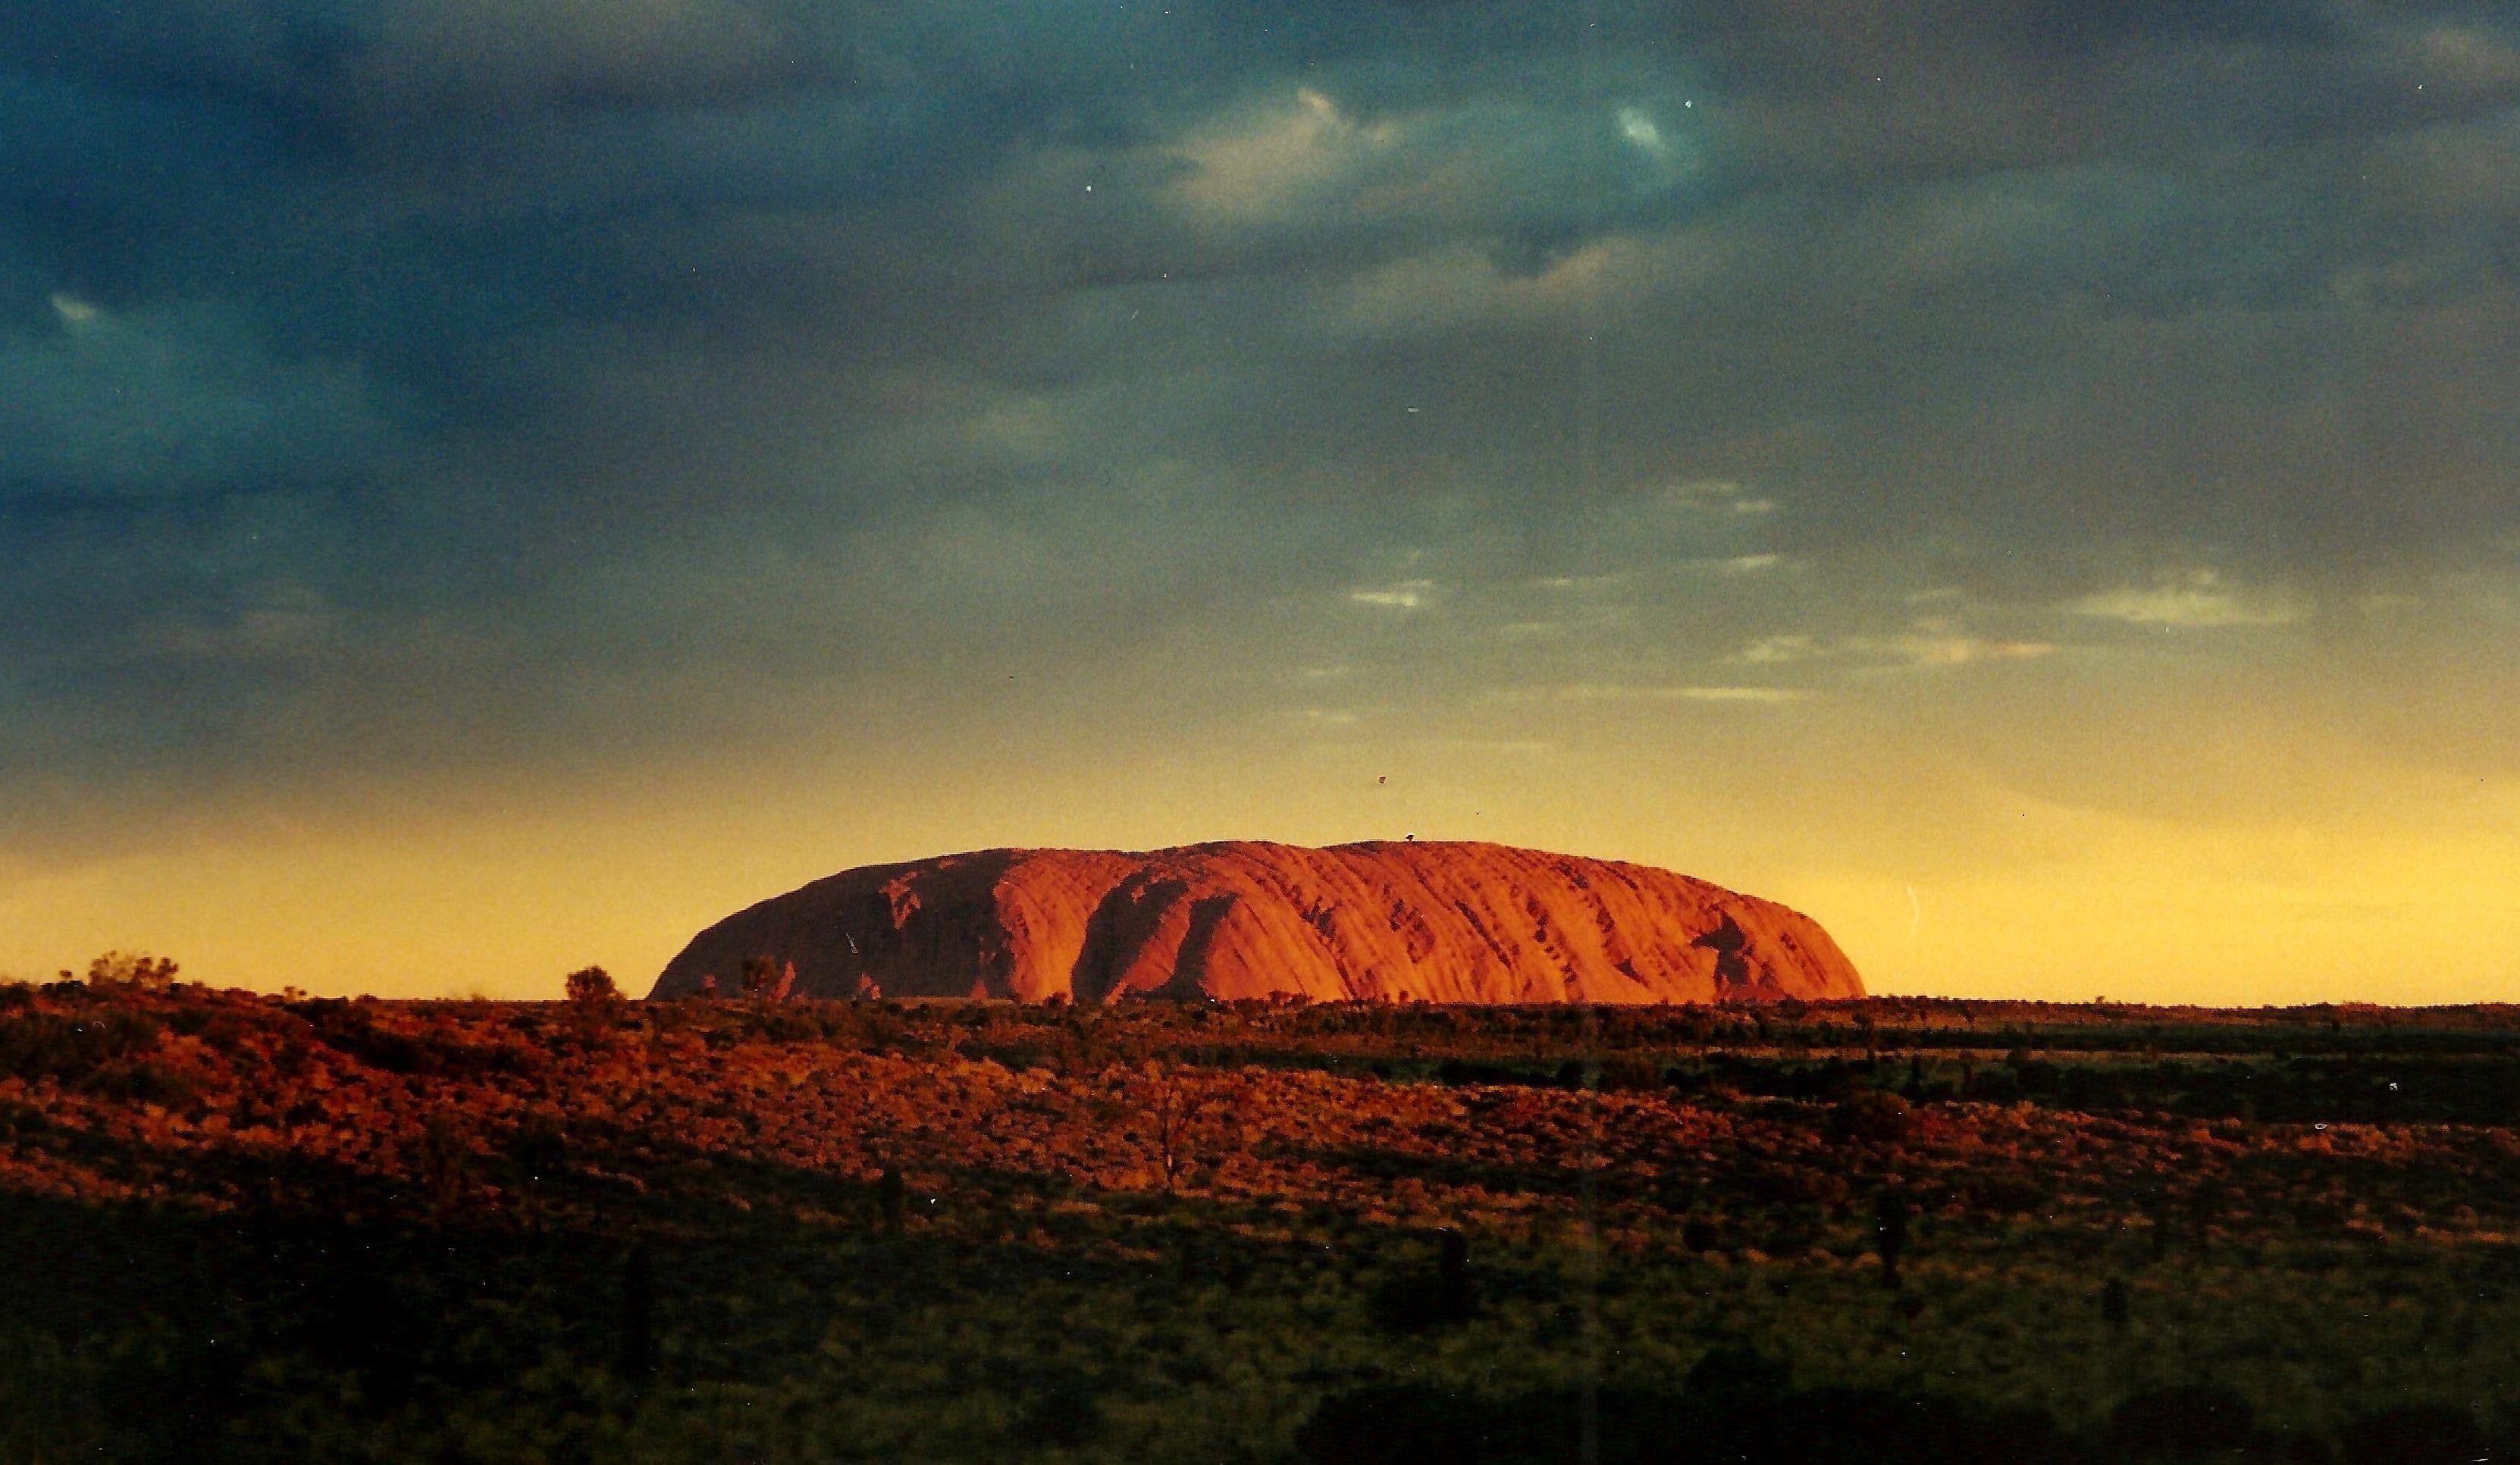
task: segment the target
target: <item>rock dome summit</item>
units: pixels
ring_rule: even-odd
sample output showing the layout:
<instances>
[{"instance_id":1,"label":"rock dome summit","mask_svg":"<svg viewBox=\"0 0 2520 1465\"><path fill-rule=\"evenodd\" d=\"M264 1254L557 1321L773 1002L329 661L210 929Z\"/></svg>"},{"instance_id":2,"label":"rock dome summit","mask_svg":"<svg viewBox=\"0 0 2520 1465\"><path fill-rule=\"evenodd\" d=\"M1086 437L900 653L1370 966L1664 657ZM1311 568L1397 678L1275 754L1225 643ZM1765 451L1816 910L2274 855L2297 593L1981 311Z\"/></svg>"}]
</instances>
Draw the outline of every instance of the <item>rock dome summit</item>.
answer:
<instances>
[{"instance_id":1,"label":"rock dome summit","mask_svg":"<svg viewBox=\"0 0 2520 1465\"><path fill-rule=\"evenodd\" d=\"M1862 979L1819 923L1781 905L1658 868L1477 843L1362 843L1321 848L1234 841L1140 852L1000 848L844 871L731 915L698 935L657 979L651 999L740 993L747 962L794 969L786 996L977 997L1100 1003L1135 998L1265 998L1497 1003L1750 1002L1863 997Z\"/></svg>"}]
</instances>

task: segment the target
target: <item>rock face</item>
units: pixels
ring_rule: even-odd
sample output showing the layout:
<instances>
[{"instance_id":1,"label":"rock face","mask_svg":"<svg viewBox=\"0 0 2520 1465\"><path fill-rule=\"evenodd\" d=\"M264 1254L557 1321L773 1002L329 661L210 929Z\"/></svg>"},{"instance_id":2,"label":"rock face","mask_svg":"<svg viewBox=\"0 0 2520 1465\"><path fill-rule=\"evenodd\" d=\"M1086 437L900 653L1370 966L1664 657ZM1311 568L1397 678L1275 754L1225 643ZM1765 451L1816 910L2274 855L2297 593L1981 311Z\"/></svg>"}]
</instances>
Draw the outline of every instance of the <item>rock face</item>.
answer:
<instances>
[{"instance_id":1,"label":"rock face","mask_svg":"<svg viewBox=\"0 0 2520 1465\"><path fill-rule=\"evenodd\" d=\"M1862 997L1855 969L1818 923L1788 908L1656 868L1473 843L1368 843L1322 848L1238 841L1144 852L998 849L850 870L750 907L703 931L664 969L651 998L738 993L748 957L794 967L793 996L951 996L1107 1002L1136 997L1238 999L1296 993L1307 998L1471 1002L1743 1002Z\"/></svg>"}]
</instances>

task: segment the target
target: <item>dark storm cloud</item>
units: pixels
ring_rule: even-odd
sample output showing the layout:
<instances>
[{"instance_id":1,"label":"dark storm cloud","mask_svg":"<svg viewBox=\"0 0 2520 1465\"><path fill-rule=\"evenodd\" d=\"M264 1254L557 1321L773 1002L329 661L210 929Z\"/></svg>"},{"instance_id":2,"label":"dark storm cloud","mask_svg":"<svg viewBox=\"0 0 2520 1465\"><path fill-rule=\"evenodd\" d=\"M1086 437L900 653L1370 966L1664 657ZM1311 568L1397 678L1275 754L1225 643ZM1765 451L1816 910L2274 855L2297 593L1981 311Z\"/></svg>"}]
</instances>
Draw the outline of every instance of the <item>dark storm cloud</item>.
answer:
<instances>
[{"instance_id":1,"label":"dark storm cloud","mask_svg":"<svg viewBox=\"0 0 2520 1465\"><path fill-rule=\"evenodd\" d=\"M2371 3L1822 4L1554 5L825 5L767 0L163 1L10 7L0 24L0 544L20 570L0 591L0 685L28 710L6 735L49 767L112 758L325 758L469 739L523 751L634 709L706 724L675 692L715 667L732 697L991 648L1090 658L1224 602L1345 590L1419 552L1462 575L1577 574L1627 553L1635 507L1690 479L1750 481L1785 505L1760 530L1680 525L1653 551L1675 561L1778 551L2028 599L2190 562L2309 578L2510 533L2520 157L2520 39L2496 8Z\"/></svg>"}]
</instances>

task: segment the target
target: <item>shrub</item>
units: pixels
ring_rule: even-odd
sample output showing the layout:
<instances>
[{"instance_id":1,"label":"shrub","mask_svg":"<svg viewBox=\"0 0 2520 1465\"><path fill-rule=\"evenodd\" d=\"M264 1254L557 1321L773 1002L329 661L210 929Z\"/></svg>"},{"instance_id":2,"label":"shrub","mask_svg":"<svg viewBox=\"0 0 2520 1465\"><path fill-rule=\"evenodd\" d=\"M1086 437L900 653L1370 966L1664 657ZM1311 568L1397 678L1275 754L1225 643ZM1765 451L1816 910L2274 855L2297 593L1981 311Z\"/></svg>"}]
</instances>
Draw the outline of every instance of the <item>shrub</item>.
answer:
<instances>
[{"instance_id":1,"label":"shrub","mask_svg":"<svg viewBox=\"0 0 2520 1465\"><path fill-rule=\"evenodd\" d=\"M1771 1400L1788 1392L1791 1374L1785 1364L1738 1345L1725 1345L1708 1351L1691 1368L1683 1385L1688 1394L1696 1397L1731 1401L1753 1402Z\"/></svg>"},{"instance_id":2,"label":"shrub","mask_svg":"<svg viewBox=\"0 0 2520 1465\"><path fill-rule=\"evenodd\" d=\"M791 994L797 975L792 961L783 964L773 957L766 955L753 955L745 958L742 964L742 988L746 996L774 1001L784 1001Z\"/></svg>"},{"instance_id":3,"label":"shrub","mask_svg":"<svg viewBox=\"0 0 2520 1465\"><path fill-rule=\"evenodd\" d=\"M1906 1197L1895 1189L1884 1188L1876 1199L1875 1225L1875 1245L1882 1266L1882 1276L1884 1285L1895 1288L1899 1280L1899 1264L1908 1239L1910 1208Z\"/></svg>"},{"instance_id":4,"label":"shrub","mask_svg":"<svg viewBox=\"0 0 2520 1465\"><path fill-rule=\"evenodd\" d=\"M189 1108L199 1099L202 1089L200 1077L161 1062L145 1059L130 1059L108 1064L91 1075L85 1087L103 1097L130 1104L153 1104L167 1108Z\"/></svg>"},{"instance_id":5,"label":"shrub","mask_svg":"<svg viewBox=\"0 0 2520 1465\"><path fill-rule=\"evenodd\" d=\"M68 1079L94 1076L115 1062L156 1049L161 1037L161 1026L146 1014L106 1010L76 1017L54 1013L24 1013L0 1020L0 1074L26 1076L48 1076Z\"/></svg>"},{"instance_id":6,"label":"shrub","mask_svg":"<svg viewBox=\"0 0 2520 1465\"><path fill-rule=\"evenodd\" d=\"M1830 1128L1839 1138L1888 1143L1906 1139L1913 1127L1913 1106L1896 1094L1867 1089L1849 1095L1835 1106L1830 1117Z\"/></svg>"},{"instance_id":7,"label":"shrub","mask_svg":"<svg viewBox=\"0 0 2520 1465\"><path fill-rule=\"evenodd\" d=\"M611 976L602 966L590 966L568 974L564 981L565 997L569 1002L591 1006L605 1005L619 1000L620 993Z\"/></svg>"},{"instance_id":8,"label":"shrub","mask_svg":"<svg viewBox=\"0 0 2520 1465\"><path fill-rule=\"evenodd\" d=\"M907 1198L907 1184L897 1167L887 1166L881 1170L876 1185L878 1209L885 1230L897 1234L903 1229Z\"/></svg>"},{"instance_id":9,"label":"shrub","mask_svg":"<svg viewBox=\"0 0 2520 1465\"><path fill-rule=\"evenodd\" d=\"M153 958L147 954L110 951L91 960L84 981L93 988L122 987L141 991L162 991L170 986L179 968L172 959Z\"/></svg>"},{"instance_id":10,"label":"shrub","mask_svg":"<svg viewBox=\"0 0 2520 1465\"><path fill-rule=\"evenodd\" d=\"M2426 1462L2474 1461L2498 1458L2472 1413L2454 1404L2402 1404L2353 1421L2342 1430L2339 1441L2346 1465L2422 1465Z\"/></svg>"},{"instance_id":11,"label":"shrub","mask_svg":"<svg viewBox=\"0 0 2520 1465\"><path fill-rule=\"evenodd\" d=\"M1660 1066L1649 1054L1616 1054L1602 1059L1599 1066L1598 1084L1602 1091L1648 1091L1662 1086L1663 1076Z\"/></svg>"},{"instance_id":12,"label":"shrub","mask_svg":"<svg viewBox=\"0 0 2520 1465\"><path fill-rule=\"evenodd\" d=\"M2228 1450L2248 1449L2258 1442L2254 1409L2247 1399L2228 1389L2208 1386L2181 1386L2138 1393L2121 1401L2111 1413L2108 1426L2109 1442L2121 1454L2137 1458L2191 1459Z\"/></svg>"},{"instance_id":13,"label":"shrub","mask_svg":"<svg viewBox=\"0 0 2520 1465\"><path fill-rule=\"evenodd\" d=\"M1567 1391L1486 1398L1421 1385L1377 1385L1330 1396L1294 1434L1298 1456L1321 1465L1378 1465L1426 1460L1472 1460L1494 1465L1573 1458L1572 1442L1589 1433L1598 1442L1598 1459L1642 1462L1718 1460L1801 1461L1864 1460L1878 1465L1948 1465L1967 1461L2063 1465L2081 1455L2052 1420L2034 1411L1985 1411L1937 1396L1844 1388L1783 1393L1781 1371L1763 1371L1752 1359L1737 1377L1693 1386L1682 1396L1607 1390L1589 1397Z\"/></svg>"},{"instance_id":14,"label":"shrub","mask_svg":"<svg viewBox=\"0 0 2520 1465\"><path fill-rule=\"evenodd\" d=\"M1440 1325L1466 1321L1478 1313L1475 1287L1469 1272L1467 1238L1460 1230L1448 1229L1440 1234L1437 1269L1432 1275L1409 1272L1390 1279L1375 1293L1372 1306L1378 1325L1391 1332L1419 1332Z\"/></svg>"},{"instance_id":15,"label":"shrub","mask_svg":"<svg viewBox=\"0 0 2520 1465\"><path fill-rule=\"evenodd\" d=\"M454 1117L443 1113L431 1116L426 1123L414 1165L431 1208L441 1219L453 1214L469 1191L472 1157L469 1138Z\"/></svg>"}]
</instances>

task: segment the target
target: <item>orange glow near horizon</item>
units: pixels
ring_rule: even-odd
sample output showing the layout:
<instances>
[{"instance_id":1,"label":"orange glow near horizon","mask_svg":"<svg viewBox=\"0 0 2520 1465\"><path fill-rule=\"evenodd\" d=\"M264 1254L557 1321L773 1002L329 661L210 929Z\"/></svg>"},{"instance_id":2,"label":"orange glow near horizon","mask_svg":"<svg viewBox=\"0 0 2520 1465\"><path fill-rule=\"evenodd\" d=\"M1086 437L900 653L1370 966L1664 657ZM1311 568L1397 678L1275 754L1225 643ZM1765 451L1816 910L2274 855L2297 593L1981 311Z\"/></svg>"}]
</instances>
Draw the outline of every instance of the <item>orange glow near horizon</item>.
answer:
<instances>
[{"instance_id":1,"label":"orange glow near horizon","mask_svg":"<svg viewBox=\"0 0 2520 1465\"><path fill-rule=\"evenodd\" d=\"M1795 757L1727 761L1770 780L1710 777L1642 726L1598 717L1553 752L1496 739L1289 741L1245 729L1204 749L1131 752L1099 767L1076 764L1055 739L998 752L995 778L956 777L958 750L932 745L890 765L768 758L739 773L698 764L639 782L641 798L415 798L305 816L207 824L95 862L19 877L0 895L0 972L36 977L112 946L174 955L190 978L219 984L399 997L557 995L561 974L593 961L640 992L690 935L731 911L845 867L1001 845L1140 847L1246 836L1315 844L1372 838L1479 839L1657 864L1782 901L1822 920L1878 993L2251 1005L2335 1000L2421 1003L2509 1000L2520 939L2520 896L2508 875L2520 785L2363 767L2357 806L2299 819L2252 806L2185 818L2030 797L1963 772L1893 785L1859 757L1830 769L1832 739L1811 706L1750 710L1798 716L1812 745ZM1732 722L1699 723L1702 748L1744 735L1736 709L1712 710Z\"/></svg>"}]
</instances>

